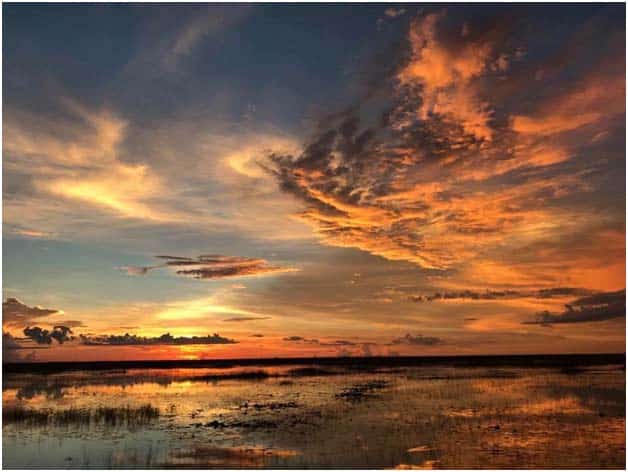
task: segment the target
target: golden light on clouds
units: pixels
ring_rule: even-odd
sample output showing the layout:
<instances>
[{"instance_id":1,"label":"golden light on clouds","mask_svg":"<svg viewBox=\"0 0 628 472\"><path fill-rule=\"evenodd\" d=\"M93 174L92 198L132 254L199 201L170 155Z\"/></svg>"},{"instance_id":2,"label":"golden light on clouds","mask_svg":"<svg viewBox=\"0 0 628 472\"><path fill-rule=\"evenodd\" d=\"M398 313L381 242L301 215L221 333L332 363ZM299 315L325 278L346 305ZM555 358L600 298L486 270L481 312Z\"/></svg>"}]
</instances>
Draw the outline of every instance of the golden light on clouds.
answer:
<instances>
[{"instance_id":1,"label":"golden light on clouds","mask_svg":"<svg viewBox=\"0 0 628 472\"><path fill-rule=\"evenodd\" d=\"M5 300L22 300L6 332L16 344L29 343L50 358L62 358L74 349L90 356L131 357L134 350L155 358L252 355L383 355L531 351L550 343L552 350L601 351L607 339L621 348L618 330L626 318L615 299L570 313L581 296L616 297L625 284L625 25L599 9L595 15L580 11L539 21L537 13L509 15L432 5L355 16L364 26L328 39L339 48L312 56L309 44L293 44L290 54L267 53L228 43L240 35L241 19L263 14L254 9L209 11L161 26L139 17L127 50L96 54L43 70L38 55L26 69L20 56L40 38L30 33L21 53L11 57L3 120L3 207L6 271ZM220 334L216 339L179 339L185 346L149 344L168 332L179 338ZM72 328L75 340L54 342L54 326ZM113 345L127 331L137 345ZM552 21L561 22L550 34L542 34ZM560 320L551 331L543 320ZM47 330L25 333L27 325ZM294 62L295 51L306 59Z\"/></svg>"}]
</instances>

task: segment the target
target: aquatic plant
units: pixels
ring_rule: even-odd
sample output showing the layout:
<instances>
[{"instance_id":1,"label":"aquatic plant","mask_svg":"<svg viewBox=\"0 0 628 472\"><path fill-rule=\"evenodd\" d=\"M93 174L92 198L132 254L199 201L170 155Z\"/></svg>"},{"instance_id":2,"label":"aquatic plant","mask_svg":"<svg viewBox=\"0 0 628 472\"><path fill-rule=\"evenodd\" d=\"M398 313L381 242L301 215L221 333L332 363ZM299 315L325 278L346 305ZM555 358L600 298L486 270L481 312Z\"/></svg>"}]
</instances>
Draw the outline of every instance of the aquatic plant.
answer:
<instances>
[{"instance_id":1,"label":"aquatic plant","mask_svg":"<svg viewBox=\"0 0 628 472\"><path fill-rule=\"evenodd\" d=\"M147 424L157 419L160 415L159 409L148 404L137 407L132 407L128 405L120 407L77 408L73 407L65 409L42 409L26 408L20 405L3 408L3 422L7 424L11 423L38 426L55 425L53 426L76 425L103 424L110 426L122 425L133 426Z\"/></svg>"}]
</instances>

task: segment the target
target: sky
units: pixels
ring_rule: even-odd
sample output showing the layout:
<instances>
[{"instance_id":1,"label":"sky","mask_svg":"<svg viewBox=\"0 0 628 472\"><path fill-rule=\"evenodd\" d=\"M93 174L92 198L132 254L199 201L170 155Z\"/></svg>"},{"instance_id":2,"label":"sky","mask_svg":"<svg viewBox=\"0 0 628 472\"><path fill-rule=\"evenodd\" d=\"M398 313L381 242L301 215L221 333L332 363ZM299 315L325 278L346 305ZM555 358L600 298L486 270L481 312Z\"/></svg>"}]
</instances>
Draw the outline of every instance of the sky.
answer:
<instances>
[{"instance_id":1,"label":"sky","mask_svg":"<svg viewBox=\"0 0 628 472\"><path fill-rule=\"evenodd\" d=\"M3 5L3 361L27 361L403 355L440 355L625 352L625 4L498 5L422 4L317 5L7 4Z\"/></svg>"}]
</instances>

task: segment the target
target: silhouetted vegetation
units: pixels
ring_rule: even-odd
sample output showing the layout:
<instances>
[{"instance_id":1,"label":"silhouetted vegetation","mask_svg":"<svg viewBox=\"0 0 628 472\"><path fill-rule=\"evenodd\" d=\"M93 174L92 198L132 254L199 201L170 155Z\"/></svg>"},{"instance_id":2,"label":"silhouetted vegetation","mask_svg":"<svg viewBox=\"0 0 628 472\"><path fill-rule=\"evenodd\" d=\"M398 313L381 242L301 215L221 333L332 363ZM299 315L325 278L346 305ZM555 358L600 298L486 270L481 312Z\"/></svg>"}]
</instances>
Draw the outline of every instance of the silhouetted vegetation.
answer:
<instances>
[{"instance_id":1,"label":"silhouetted vegetation","mask_svg":"<svg viewBox=\"0 0 628 472\"><path fill-rule=\"evenodd\" d=\"M132 369L164 369L207 368L254 367L300 365L333 366L351 368L356 366L360 368L407 367L445 366L458 367L493 367L560 368L566 366L588 366L618 364L625 365L625 353L605 354L561 354L539 355L480 355L458 356L408 356L338 357L294 358L238 359L133 361L60 362L30 363L3 363L3 373L42 373L46 374L73 371L104 371Z\"/></svg>"},{"instance_id":2,"label":"silhouetted vegetation","mask_svg":"<svg viewBox=\"0 0 628 472\"><path fill-rule=\"evenodd\" d=\"M126 406L122 407L100 407L92 409L84 408L52 409L41 409L25 408L21 406L7 407L3 408L3 420L4 424L15 423L37 426L55 425L53 426L102 424L112 426L120 425L131 426L141 425L151 423L161 415L159 409L148 404L137 407Z\"/></svg>"},{"instance_id":3,"label":"silhouetted vegetation","mask_svg":"<svg viewBox=\"0 0 628 472\"><path fill-rule=\"evenodd\" d=\"M375 396L375 391L387 388L390 384L390 382L383 380L375 380L368 382L354 385L344 390L335 396L351 402L357 402Z\"/></svg>"}]
</instances>

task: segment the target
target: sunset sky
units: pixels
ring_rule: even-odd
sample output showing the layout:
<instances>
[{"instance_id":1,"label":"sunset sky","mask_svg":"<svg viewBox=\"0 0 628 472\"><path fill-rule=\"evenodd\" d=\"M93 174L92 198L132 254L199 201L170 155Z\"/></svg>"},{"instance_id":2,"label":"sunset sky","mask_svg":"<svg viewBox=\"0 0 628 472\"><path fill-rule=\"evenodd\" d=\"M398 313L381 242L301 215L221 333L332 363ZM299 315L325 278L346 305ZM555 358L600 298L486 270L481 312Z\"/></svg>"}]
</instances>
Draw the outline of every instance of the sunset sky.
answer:
<instances>
[{"instance_id":1,"label":"sunset sky","mask_svg":"<svg viewBox=\"0 0 628 472\"><path fill-rule=\"evenodd\" d=\"M625 352L625 5L394 5L71 5L3 5L3 357L5 361L226 358L292 356Z\"/></svg>"}]
</instances>

